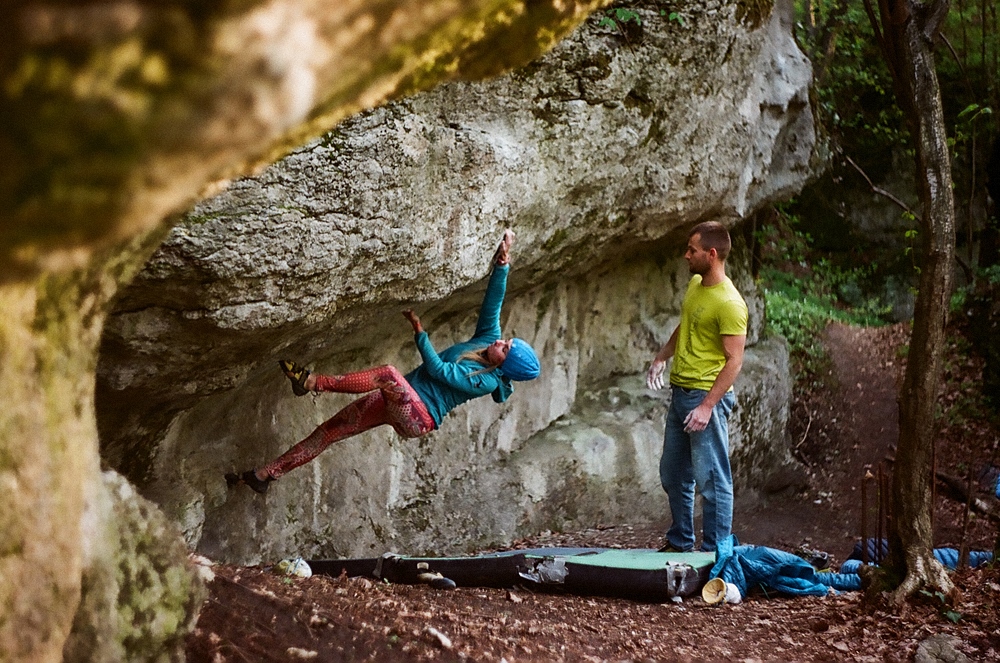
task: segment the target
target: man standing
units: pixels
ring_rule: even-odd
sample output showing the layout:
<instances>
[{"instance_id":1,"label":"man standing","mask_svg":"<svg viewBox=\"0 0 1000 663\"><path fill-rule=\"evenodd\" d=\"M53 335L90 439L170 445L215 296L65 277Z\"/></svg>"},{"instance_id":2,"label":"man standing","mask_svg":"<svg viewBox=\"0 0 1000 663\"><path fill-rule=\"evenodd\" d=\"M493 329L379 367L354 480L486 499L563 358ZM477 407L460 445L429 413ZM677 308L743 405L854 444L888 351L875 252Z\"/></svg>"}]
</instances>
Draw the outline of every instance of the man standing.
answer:
<instances>
[{"instance_id":1,"label":"man standing","mask_svg":"<svg viewBox=\"0 0 1000 663\"><path fill-rule=\"evenodd\" d=\"M725 272L725 261L731 248L730 234L720 222L703 222L690 231L685 256L692 274L682 306L680 322L668 341L655 356L647 374L647 386L651 389L662 389L666 361L673 357L669 380L672 393L666 420L663 452L660 464L661 483L668 496L673 521L660 552L686 552L694 549L694 499L696 486L703 499L702 551L714 551L718 543L730 535L732 523L733 490L728 451L728 417L736 403L732 386L742 366L748 319L747 305Z\"/></svg>"}]
</instances>

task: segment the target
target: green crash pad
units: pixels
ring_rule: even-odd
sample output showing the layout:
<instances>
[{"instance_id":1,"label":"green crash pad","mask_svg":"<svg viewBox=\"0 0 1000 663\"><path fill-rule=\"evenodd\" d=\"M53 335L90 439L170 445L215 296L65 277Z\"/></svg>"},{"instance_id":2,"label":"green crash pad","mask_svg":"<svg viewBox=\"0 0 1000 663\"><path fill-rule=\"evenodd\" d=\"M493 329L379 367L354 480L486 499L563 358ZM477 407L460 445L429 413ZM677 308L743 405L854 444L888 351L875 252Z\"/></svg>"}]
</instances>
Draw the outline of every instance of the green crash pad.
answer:
<instances>
[{"instance_id":1,"label":"green crash pad","mask_svg":"<svg viewBox=\"0 0 1000 663\"><path fill-rule=\"evenodd\" d=\"M517 585L526 585L534 588L559 589L576 594L611 596L653 601L664 601L693 595L704 585L715 560L715 553L662 553L646 549L558 548L540 548L508 551L468 557L409 557L388 553L378 558L308 561L314 574L365 576L402 584L417 584L421 573L438 573L464 587L493 587L508 588Z\"/></svg>"}]
</instances>

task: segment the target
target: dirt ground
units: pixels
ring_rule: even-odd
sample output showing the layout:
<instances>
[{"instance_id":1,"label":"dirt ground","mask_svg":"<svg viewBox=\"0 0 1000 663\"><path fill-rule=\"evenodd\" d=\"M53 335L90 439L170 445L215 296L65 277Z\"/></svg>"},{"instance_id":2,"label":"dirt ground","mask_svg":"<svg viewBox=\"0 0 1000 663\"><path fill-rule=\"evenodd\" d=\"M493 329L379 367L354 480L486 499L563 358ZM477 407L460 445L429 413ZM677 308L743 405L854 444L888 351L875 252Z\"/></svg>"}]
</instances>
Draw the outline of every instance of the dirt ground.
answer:
<instances>
[{"instance_id":1,"label":"dirt ground","mask_svg":"<svg viewBox=\"0 0 1000 663\"><path fill-rule=\"evenodd\" d=\"M922 596L900 614L863 606L858 592L821 597L791 598L755 593L737 605L708 606L698 598L663 604L535 591L524 588L435 590L426 585L392 585L361 578L315 576L306 580L281 577L264 568L215 565L211 594L187 643L188 662L347 661L746 661L912 661L920 650L934 655L920 660L1000 660L1000 569L958 570L951 575L961 593L954 605L945 605L938 596ZM825 339L832 363L820 389L796 397L791 424L793 452L808 470L810 488L798 494L777 495L766 501L738 501L734 530L741 542L795 551L803 547L830 553L836 570L861 535L862 485L867 470L877 477L879 464L892 455L898 431L896 397L909 332L905 324L872 330L830 325ZM943 425L937 446L937 470L978 487L983 499L992 500L989 483L1000 463L998 429L975 415L973 392L982 368L955 329L946 366L948 386L942 399ZM609 523L583 532L537 534L511 547L588 546L623 548L658 548L667 522L650 524ZM997 530L983 518L965 519L964 504L946 497L942 488L935 500L935 546L989 550ZM869 536L876 536L874 479L867 479Z\"/></svg>"}]
</instances>

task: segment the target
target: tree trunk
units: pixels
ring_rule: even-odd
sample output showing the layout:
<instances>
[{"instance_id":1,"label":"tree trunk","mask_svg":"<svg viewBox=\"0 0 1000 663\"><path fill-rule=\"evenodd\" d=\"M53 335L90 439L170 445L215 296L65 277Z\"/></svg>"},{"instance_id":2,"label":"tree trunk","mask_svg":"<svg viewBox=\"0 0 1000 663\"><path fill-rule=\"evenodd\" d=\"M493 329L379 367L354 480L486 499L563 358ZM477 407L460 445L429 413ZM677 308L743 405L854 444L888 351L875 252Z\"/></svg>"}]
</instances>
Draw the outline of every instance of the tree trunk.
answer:
<instances>
[{"instance_id":1,"label":"tree trunk","mask_svg":"<svg viewBox=\"0 0 1000 663\"><path fill-rule=\"evenodd\" d=\"M886 567L892 577L903 579L891 598L898 604L923 586L950 594L953 586L946 572L933 556L931 457L936 428L934 412L939 390L942 352L951 290L955 235L954 197L945 123L932 46L936 31L948 9L947 0L879 0L879 22L866 1L869 14L892 73L896 95L913 137L916 155L916 180L922 205L920 229L922 263L909 354L900 401L900 432L891 490L892 516L889 527L889 556Z\"/></svg>"},{"instance_id":2,"label":"tree trunk","mask_svg":"<svg viewBox=\"0 0 1000 663\"><path fill-rule=\"evenodd\" d=\"M836 0L821 28L817 25L816 32L823 31L815 43L815 51L812 55L816 61L814 65L814 85L817 89L824 85L830 66L833 62L839 36L844 24L845 17L849 6L848 0Z\"/></svg>"}]
</instances>

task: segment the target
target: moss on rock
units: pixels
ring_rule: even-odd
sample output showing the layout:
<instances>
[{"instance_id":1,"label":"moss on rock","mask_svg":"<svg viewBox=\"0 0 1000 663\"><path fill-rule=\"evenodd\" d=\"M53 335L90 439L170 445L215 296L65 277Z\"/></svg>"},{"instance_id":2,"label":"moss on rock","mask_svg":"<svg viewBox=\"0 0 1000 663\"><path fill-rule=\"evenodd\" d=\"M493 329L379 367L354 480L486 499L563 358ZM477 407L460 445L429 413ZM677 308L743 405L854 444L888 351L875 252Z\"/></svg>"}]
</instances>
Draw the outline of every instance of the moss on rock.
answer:
<instances>
[{"instance_id":1,"label":"moss on rock","mask_svg":"<svg viewBox=\"0 0 1000 663\"><path fill-rule=\"evenodd\" d=\"M206 594L204 587L188 560L188 551L175 526L150 502L142 498L118 473L106 472L98 495L91 505L91 517L100 524L89 535L95 553L83 575L82 599L63 653L65 662L182 661L184 638L193 627L201 604Z\"/></svg>"}]
</instances>

